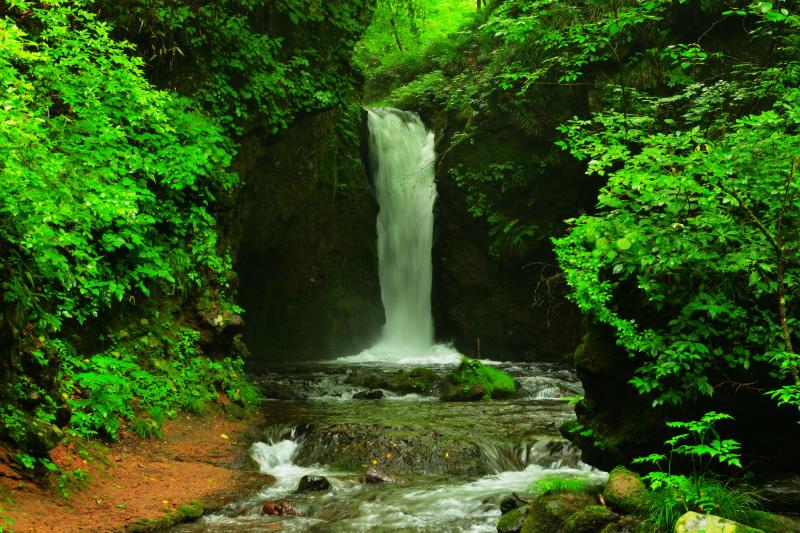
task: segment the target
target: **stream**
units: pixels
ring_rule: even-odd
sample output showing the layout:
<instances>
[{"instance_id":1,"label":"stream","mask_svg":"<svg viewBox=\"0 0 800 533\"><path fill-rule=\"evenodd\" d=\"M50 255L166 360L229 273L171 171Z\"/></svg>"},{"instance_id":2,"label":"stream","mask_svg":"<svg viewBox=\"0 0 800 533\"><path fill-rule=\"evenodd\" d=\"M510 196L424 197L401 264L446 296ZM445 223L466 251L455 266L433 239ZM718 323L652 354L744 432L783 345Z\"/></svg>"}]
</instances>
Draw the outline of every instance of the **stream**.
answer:
<instances>
[{"instance_id":1,"label":"stream","mask_svg":"<svg viewBox=\"0 0 800 533\"><path fill-rule=\"evenodd\" d=\"M573 371L552 364L518 363L495 364L518 379L522 392L516 399L457 403L443 402L433 395L403 394L383 390L384 398L372 400L353 399L357 394L375 389L353 383L391 383L393 378L408 371L408 364L342 363L297 365L274 372L263 370L253 378L268 395L284 397L265 401L264 409L266 420L262 439L251 446L250 455L259 469L277 481L254 494L245 494L235 503L194 523L173 528L174 532L226 531L245 532L270 530L318 532L357 531L482 532L496 531L500 500L514 492L524 494L535 480L552 475L585 477L590 483L603 483L607 475L580 463L578 451L558 434L559 425L573 416L570 405L560 398L582 392ZM261 515L263 501L286 499L299 509L299 517ZM403 484L365 484L365 470L371 465L403 478ZM331 489L313 492L296 492L301 478L306 475L324 476L330 481ZM453 364L429 365L425 366L443 376Z\"/></svg>"}]
</instances>

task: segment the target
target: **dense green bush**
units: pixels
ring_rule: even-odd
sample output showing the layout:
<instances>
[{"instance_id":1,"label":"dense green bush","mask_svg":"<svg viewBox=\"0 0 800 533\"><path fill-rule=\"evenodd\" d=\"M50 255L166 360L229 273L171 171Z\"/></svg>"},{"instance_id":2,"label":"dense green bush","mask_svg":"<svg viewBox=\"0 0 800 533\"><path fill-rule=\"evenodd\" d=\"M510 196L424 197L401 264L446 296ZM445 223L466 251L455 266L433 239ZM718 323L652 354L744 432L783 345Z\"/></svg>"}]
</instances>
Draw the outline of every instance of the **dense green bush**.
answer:
<instances>
[{"instance_id":1,"label":"dense green bush","mask_svg":"<svg viewBox=\"0 0 800 533\"><path fill-rule=\"evenodd\" d=\"M3 119L0 123L0 237L3 243L0 264L4 300L14 305L15 312L5 318L21 330L29 320L42 332L56 332L67 319L82 323L116 303L149 296L153 290L170 293L198 286L209 276L221 277L229 267L229 259L217 251L217 233L209 205L236 185L237 177L228 170L233 150L220 127L186 100L156 89L143 77L141 61L131 56L128 46L109 37L109 28L77 1L47 4L14 2L0 21L5 51L0 58L0 79L5 89L0 96Z\"/></svg>"}]
</instances>

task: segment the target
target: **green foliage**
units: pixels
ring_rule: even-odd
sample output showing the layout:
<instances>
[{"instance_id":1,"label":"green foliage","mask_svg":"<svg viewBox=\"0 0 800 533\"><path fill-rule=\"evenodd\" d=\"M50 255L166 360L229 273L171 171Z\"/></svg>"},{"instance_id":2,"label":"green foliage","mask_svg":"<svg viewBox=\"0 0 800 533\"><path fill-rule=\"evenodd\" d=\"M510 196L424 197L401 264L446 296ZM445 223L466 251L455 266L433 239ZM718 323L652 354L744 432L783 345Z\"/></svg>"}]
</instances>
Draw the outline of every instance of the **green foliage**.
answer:
<instances>
[{"instance_id":1,"label":"green foliage","mask_svg":"<svg viewBox=\"0 0 800 533\"><path fill-rule=\"evenodd\" d=\"M67 470L62 472L57 479L56 484L60 494L65 499L69 499L69 491L76 490L81 490L86 487L89 481L89 475L84 471L79 468L72 470Z\"/></svg>"},{"instance_id":2,"label":"green foliage","mask_svg":"<svg viewBox=\"0 0 800 533\"><path fill-rule=\"evenodd\" d=\"M161 426L165 418L179 409L195 413L203 413L207 404L215 402L221 394L244 407L255 407L260 397L258 391L245 380L242 359L212 360L202 355L197 345L200 337L196 331L184 328L168 339L164 358L156 357L144 365L137 356L122 349L110 351L84 358L71 351L66 354L62 378L69 393L68 402L73 411L69 428L74 435L83 437L98 436L114 439L125 421L129 421L131 430L140 437L157 438L161 436Z\"/></svg>"},{"instance_id":3,"label":"green foliage","mask_svg":"<svg viewBox=\"0 0 800 533\"><path fill-rule=\"evenodd\" d=\"M664 442L670 447L669 455L657 454L634 459L633 463L649 463L657 465L667 461L667 471L657 470L643 476L649 483L651 491L647 499L645 525L653 531L669 531L682 514L691 511L715 515L737 521L747 523L749 512L759 506L755 492L744 486L722 481L711 473L712 462L720 465L741 468L738 442L731 439L722 439L716 428L716 423L733 419L725 413L708 412L698 420L683 422L667 422L668 427L685 431ZM688 458L692 465L692 473L688 475L672 474L672 463L675 455Z\"/></svg>"},{"instance_id":4,"label":"green foliage","mask_svg":"<svg viewBox=\"0 0 800 533\"><path fill-rule=\"evenodd\" d=\"M326 109L343 102L345 96L354 90L355 82L349 70L351 50L363 30L363 16L370 4L367 0L327 2L304 0L135 0L122 3L112 0L97 0L105 16L124 28L131 39L142 44L141 51L153 69L171 71L183 78L181 90L191 94L222 123L238 132L247 121L256 120L274 132L287 127L298 114ZM190 77L180 74L189 71ZM292 33L300 33L299 40Z\"/></svg>"},{"instance_id":5,"label":"green foliage","mask_svg":"<svg viewBox=\"0 0 800 533\"><path fill-rule=\"evenodd\" d=\"M745 524L749 523L752 511L758 507L759 503L755 492L745 487L733 485L715 477L687 476L671 476L660 488L649 493L646 501L644 526L645 530L654 532L672 531L677 520L685 513L691 511L718 516Z\"/></svg>"},{"instance_id":6,"label":"green foliage","mask_svg":"<svg viewBox=\"0 0 800 533\"><path fill-rule=\"evenodd\" d=\"M0 239L3 243L0 264L4 300L15 306L18 327L30 320L42 331L57 332L65 320L86 321L114 304L149 296L154 289L169 293L201 285L209 275L220 276L231 267L229 259L217 252L217 237L209 205L236 186L237 177L228 171L233 149L219 126L193 108L192 102L155 89L142 75L142 62L130 55L130 46L112 39L109 28L86 9L89 2L75 0L42 4L13 3L0 20L5 52L0 59L0 79L5 89L0 96L3 119L0 123Z\"/></svg>"},{"instance_id":7,"label":"green foliage","mask_svg":"<svg viewBox=\"0 0 800 533\"><path fill-rule=\"evenodd\" d=\"M773 16L760 16L751 35L755 48L763 35L775 40L776 53L768 59L719 65L721 57L696 45L658 48L665 80L673 88L668 95L650 93L623 83L606 86L603 110L586 119L577 118L560 128L566 139L560 145L588 165L588 173L606 180L598 199L598 212L575 219L568 237L556 240L556 250L577 304L599 322L612 327L621 346L641 363L632 384L656 404L677 403L713 395L718 376L749 371L772 375L773 391L768 393L780 403L798 405L798 357L793 350L793 330L798 326L792 302L798 294L800 205L797 200L800 139L796 131L800 120L800 64L796 61L797 39L794 12L788 3ZM772 3L754 3L749 7L761 14Z\"/></svg>"},{"instance_id":8,"label":"green foliage","mask_svg":"<svg viewBox=\"0 0 800 533\"><path fill-rule=\"evenodd\" d=\"M554 493L577 492L583 492L589 489L589 484L585 478L578 477L548 476L535 480L528 489L528 492L541 496Z\"/></svg>"},{"instance_id":9,"label":"green foliage","mask_svg":"<svg viewBox=\"0 0 800 533\"><path fill-rule=\"evenodd\" d=\"M450 174L457 185L465 191L470 213L473 217L486 220L489 226L489 234L491 241L489 251L495 257L505 256L516 257L524 257L530 246L537 241L533 238L539 233L536 224L524 222L505 213L499 206L504 199L511 196L523 197L527 184L527 177L523 166L510 162L487 164L479 170L463 170L457 167L450 170ZM525 207L530 208L535 202L535 198L527 199Z\"/></svg>"},{"instance_id":10,"label":"green foliage","mask_svg":"<svg viewBox=\"0 0 800 533\"><path fill-rule=\"evenodd\" d=\"M439 43L444 43L466 22L470 19L474 11L474 4L463 0L377 0L371 24L355 49L355 62L369 78L389 77L399 68L405 68L416 63L418 68L424 69L424 57L428 51Z\"/></svg>"},{"instance_id":11,"label":"green foliage","mask_svg":"<svg viewBox=\"0 0 800 533\"><path fill-rule=\"evenodd\" d=\"M487 392L487 397L513 394L517 389L517 384L509 374L484 364L479 361L464 357L459 366L448 378L456 385L478 384L483 386Z\"/></svg>"}]
</instances>

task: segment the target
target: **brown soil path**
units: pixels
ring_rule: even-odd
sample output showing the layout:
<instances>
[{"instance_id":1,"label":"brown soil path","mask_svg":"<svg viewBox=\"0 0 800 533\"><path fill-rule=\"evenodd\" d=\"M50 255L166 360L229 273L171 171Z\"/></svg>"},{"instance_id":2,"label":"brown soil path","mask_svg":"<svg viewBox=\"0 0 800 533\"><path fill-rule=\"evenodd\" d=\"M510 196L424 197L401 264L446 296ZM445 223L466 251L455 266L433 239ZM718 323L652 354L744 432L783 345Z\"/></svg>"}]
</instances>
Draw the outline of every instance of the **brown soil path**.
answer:
<instances>
[{"instance_id":1,"label":"brown soil path","mask_svg":"<svg viewBox=\"0 0 800 533\"><path fill-rule=\"evenodd\" d=\"M257 419L232 420L218 413L201 417L182 416L165 424L163 440L144 440L128 435L122 435L120 441L108 447L71 443L60 446L51 453L53 460L62 470L79 468L89 474L89 482L82 487L67 487L69 499L62 498L57 487L58 477L54 475L43 484L37 484L11 469L0 450L0 505L3 509L0 525L3 517L11 517L14 523L5 531L45 533L104 532L147 530L143 525L146 520L169 523L184 513L178 508L194 502L201 502L206 509L219 507L248 491L269 484L269 477L247 470L245 454L249 440L245 435L257 424Z\"/></svg>"}]
</instances>

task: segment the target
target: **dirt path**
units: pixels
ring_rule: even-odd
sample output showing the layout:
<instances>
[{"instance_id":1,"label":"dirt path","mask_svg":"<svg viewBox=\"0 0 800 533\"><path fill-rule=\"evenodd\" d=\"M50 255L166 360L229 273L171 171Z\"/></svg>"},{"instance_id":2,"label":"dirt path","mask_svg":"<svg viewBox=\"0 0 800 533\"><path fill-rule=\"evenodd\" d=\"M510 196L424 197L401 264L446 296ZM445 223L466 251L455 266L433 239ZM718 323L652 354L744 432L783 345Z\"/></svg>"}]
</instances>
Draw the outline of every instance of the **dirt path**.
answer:
<instances>
[{"instance_id":1,"label":"dirt path","mask_svg":"<svg viewBox=\"0 0 800 533\"><path fill-rule=\"evenodd\" d=\"M0 505L4 510L0 517L10 517L14 520L9 530L19 533L46 533L147 531L157 524L164 526L185 515L198 514L202 510L221 506L245 492L269 484L270 478L247 470L245 448L248 444L247 431L253 427L255 420L230 420L218 414L199 417L182 416L165 424L163 440L143 440L124 434L120 441L106 448L96 444L90 445L69 443L52 451L53 460L63 471L79 469L89 474L89 482L68 482L65 487L70 497L63 499L58 486L59 477L54 475L42 486L20 475L9 467L7 460L0 462Z\"/></svg>"}]
</instances>

